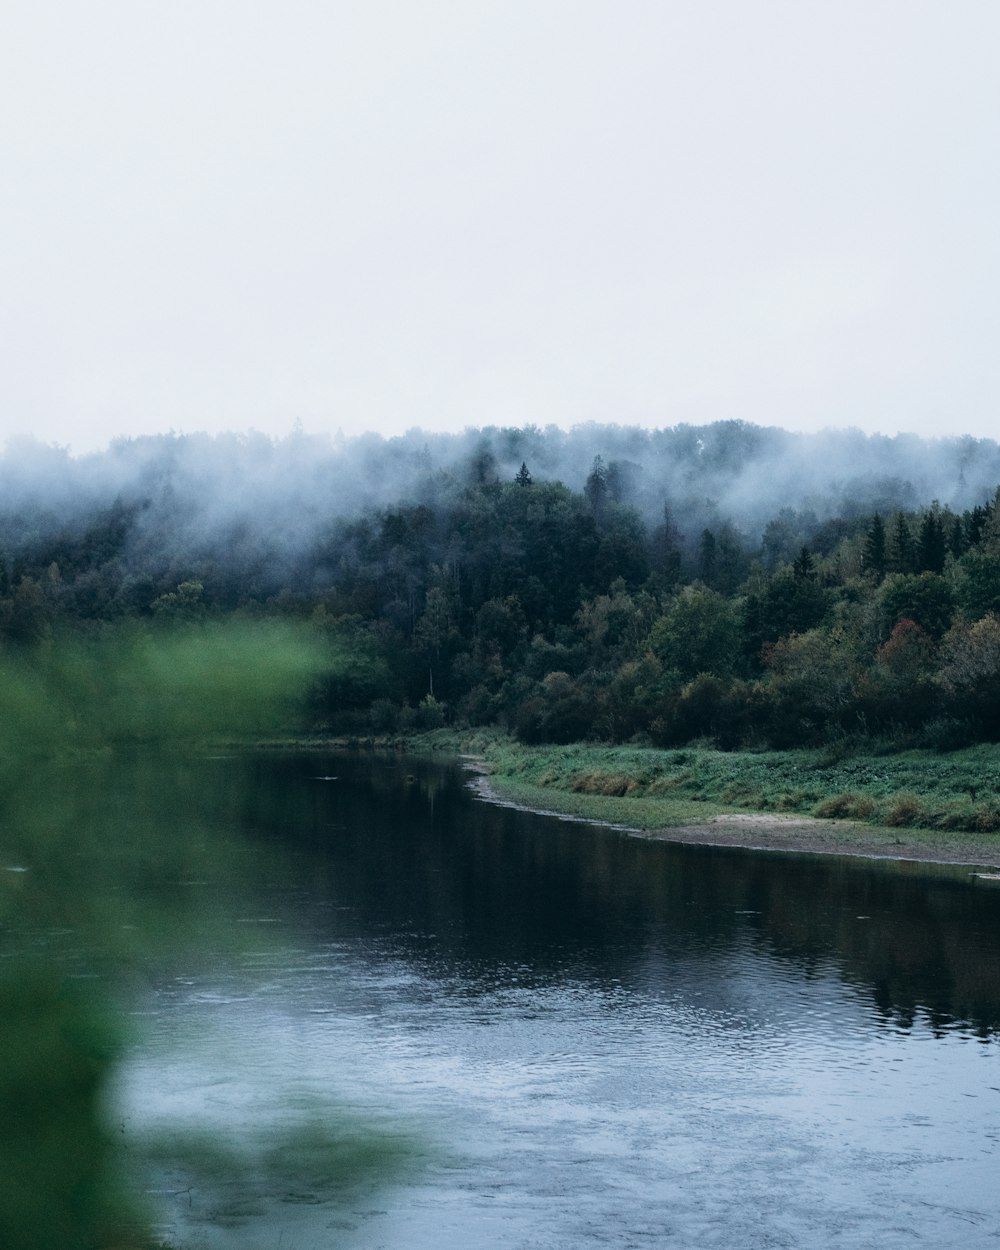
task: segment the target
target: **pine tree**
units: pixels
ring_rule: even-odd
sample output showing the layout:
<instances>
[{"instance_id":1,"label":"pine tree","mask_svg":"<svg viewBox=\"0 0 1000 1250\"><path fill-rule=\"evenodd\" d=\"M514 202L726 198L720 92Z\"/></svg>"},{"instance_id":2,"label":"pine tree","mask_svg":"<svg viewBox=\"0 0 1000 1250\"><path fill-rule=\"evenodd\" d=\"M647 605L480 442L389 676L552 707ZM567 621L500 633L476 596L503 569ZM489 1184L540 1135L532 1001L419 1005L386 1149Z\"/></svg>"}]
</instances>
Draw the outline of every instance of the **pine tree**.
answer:
<instances>
[{"instance_id":1,"label":"pine tree","mask_svg":"<svg viewBox=\"0 0 1000 1250\"><path fill-rule=\"evenodd\" d=\"M909 573L914 572L915 556L914 543L906 517L902 512L897 512L894 517L889 543L889 564L894 572Z\"/></svg>"},{"instance_id":2,"label":"pine tree","mask_svg":"<svg viewBox=\"0 0 1000 1250\"><path fill-rule=\"evenodd\" d=\"M921 524L917 550L917 572L927 571L940 574L944 571L946 552L946 542L944 528L938 509L933 507L924 516Z\"/></svg>"},{"instance_id":3,"label":"pine tree","mask_svg":"<svg viewBox=\"0 0 1000 1250\"><path fill-rule=\"evenodd\" d=\"M526 465L526 462L522 461L521 467L514 479L520 487L527 487L532 485L533 478Z\"/></svg>"},{"instance_id":4,"label":"pine tree","mask_svg":"<svg viewBox=\"0 0 1000 1250\"><path fill-rule=\"evenodd\" d=\"M877 581L881 581L885 575L887 563L886 542L886 534L885 527L880 514L876 513L873 518L866 536L862 552L862 568L867 573L871 573Z\"/></svg>"},{"instance_id":5,"label":"pine tree","mask_svg":"<svg viewBox=\"0 0 1000 1250\"><path fill-rule=\"evenodd\" d=\"M584 491L596 521L601 521L608 493L607 470L601 455L597 455L594 459L592 469L586 480Z\"/></svg>"},{"instance_id":6,"label":"pine tree","mask_svg":"<svg viewBox=\"0 0 1000 1250\"><path fill-rule=\"evenodd\" d=\"M803 546L793 565L793 576L799 580L815 578L815 560L808 548Z\"/></svg>"},{"instance_id":7,"label":"pine tree","mask_svg":"<svg viewBox=\"0 0 1000 1250\"><path fill-rule=\"evenodd\" d=\"M989 514L988 508L977 504L971 511L963 514L963 524L965 532L965 544L967 548L976 547L981 543Z\"/></svg>"},{"instance_id":8,"label":"pine tree","mask_svg":"<svg viewBox=\"0 0 1000 1250\"><path fill-rule=\"evenodd\" d=\"M673 585L679 580L682 560L680 546L680 535L672 521L669 505L665 503L663 509L663 521L653 532L652 541L653 568L663 575L668 585Z\"/></svg>"},{"instance_id":9,"label":"pine tree","mask_svg":"<svg viewBox=\"0 0 1000 1250\"><path fill-rule=\"evenodd\" d=\"M478 485L486 485L495 480L497 476L497 468L496 459L491 449L487 443L483 442L475 450L471 458L470 469L470 475L472 483Z\"/></svg>"},{"instance_id":10,"label":"pine tree","mask_svg":"<svg viewBox=\"0 0 1000 1250\"><path fill-rule=\"evenodd\" d=\"M715 588L728 596L734 593L743 576L743 552L737 535L732 526L727 523L721 527L716 546Z\"/></svg>"},{"instance_id":11,"label":"pine tree","mask_svg":"<svg viewBox=\"0 0 1000 1250\"><path fill-rule=\"evenodd\" d=\"M962 518L952 515L948 535L948 549L951 555L957 560L963 555L966 549L966 536Z\"/></svg>"}]
</instances>

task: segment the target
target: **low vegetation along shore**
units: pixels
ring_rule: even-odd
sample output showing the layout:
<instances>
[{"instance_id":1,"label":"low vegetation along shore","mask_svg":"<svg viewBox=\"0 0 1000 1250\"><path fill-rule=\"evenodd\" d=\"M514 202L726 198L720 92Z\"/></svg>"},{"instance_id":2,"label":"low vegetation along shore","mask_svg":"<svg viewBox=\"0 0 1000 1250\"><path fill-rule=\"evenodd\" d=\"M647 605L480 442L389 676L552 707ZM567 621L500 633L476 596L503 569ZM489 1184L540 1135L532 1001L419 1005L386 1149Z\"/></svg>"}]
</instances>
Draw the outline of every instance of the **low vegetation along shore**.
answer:
<instances>
[{"instance_id":1,"label":"low vegetation along shore","mask_svg":"<svg viewBox=\"0 0 1000 1250\"><path fill-rule=\"evenodd\" d=\"M984 745L950 753L914 751L884 756L852 755L837 758L825 751L728 752L692 747L673 751L637 746L576 745L529 747L498 734L457 734L441 731L406 740L405 746L416 751L464 755L484 797L522 807L608 823L649 836L726 845L1000 866L1000 747Z\"/></svg>"}]
</instances>

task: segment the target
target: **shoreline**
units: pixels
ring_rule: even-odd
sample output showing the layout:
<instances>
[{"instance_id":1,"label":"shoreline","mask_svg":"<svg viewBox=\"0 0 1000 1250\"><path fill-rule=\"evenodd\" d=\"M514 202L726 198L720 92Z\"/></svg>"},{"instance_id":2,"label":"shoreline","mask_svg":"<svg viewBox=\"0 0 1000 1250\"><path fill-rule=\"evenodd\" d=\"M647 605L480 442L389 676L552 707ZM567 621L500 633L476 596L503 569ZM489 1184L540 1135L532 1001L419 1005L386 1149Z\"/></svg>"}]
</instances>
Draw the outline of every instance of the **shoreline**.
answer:
<instances>
[{"instance_id":1,"label":"shoreline","mask_svg":"<svg viewBox=\"0 0 1000 1250\"><path fill-rule=\"evenodd\" d=\"M495 732L439 730L405 737L317 737L258 742L258 748L314 750L370 750L452 758L469 774L468 784L481 800L516 810L613 829L626 836L687 844L794 854L821 854L889 861L970 867L986 879L1000 880L1000 745L981 746L957 753L910 752L888 757L851 756L841 766L816 752L726 753L696 748L675 750L577 744L526 748Z\"/></svg>"},{"instance_id":2,"label":"shoreline","mask_svg":"<svg viewBox=\"0 0 1000 1250\"><path fill-rule=\"evenodd\" d=\"M827 820L815 817L769 813L718 813L700 821L649 829L591 815L525 802L504 793L502 781L498 787L488 761L482 756L458 755L463 768L469 775L467 786L481 801L518 811L616 830L628 836L654 841L790 854L814 854L959 866L983 870L973 874L988 879L1000 879L1000 866L991 859L970 857L969 851L922 845L907 830L887 829L850 820Z\"/></svg>"}]
</instances>

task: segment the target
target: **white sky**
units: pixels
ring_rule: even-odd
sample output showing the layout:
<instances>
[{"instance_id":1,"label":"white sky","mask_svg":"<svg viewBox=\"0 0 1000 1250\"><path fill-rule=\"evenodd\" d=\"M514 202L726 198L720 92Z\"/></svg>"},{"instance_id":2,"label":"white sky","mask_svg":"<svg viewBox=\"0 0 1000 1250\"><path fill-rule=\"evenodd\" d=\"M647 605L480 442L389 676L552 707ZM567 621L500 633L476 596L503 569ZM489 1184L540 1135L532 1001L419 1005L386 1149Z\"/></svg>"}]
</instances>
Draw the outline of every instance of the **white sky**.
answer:
<instances>
[{"instance_id":1,"label":"white sky","mask_svg":"<svg viewBox=\"0 0 1000 1250\"><path fill-rule=\"evenodd\" d=\"M995 0L517 0L7 0L0 13L0 437L26 433L88 451L123 433L236 429L362 432L597 420L659 425L736 418L806 430L832 425L895 433L1000 435L1000 4Z\"/></svg>"}]
</instances>

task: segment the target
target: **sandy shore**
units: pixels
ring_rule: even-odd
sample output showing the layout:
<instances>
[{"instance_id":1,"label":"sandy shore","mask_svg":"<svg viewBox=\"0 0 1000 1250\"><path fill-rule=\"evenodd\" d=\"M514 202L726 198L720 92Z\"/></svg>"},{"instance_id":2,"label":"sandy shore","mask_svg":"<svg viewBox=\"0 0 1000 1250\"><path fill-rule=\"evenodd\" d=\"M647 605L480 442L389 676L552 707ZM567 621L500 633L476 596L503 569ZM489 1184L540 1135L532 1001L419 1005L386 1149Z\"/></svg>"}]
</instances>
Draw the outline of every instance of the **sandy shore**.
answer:
<instances>
[{"instance_id":1,"label":"sandy shore","mask_svg":"<svg viewBox=\"0 0 1000 1250\"><path fill-rule=\"evenodd\" d=\"M487 803L565 820L614 828L635 837L684 843L795 853L828 854L937 863L963 864L1000 874L1000 868L990 858L993 852L984 848L978 855L976 845L963 839L957 844L940 845L928 831L925 842L922 831L896 830L849 820L830 820L772 813L730 813L708 817L704 822L647 830L518 802L504 796L491 778L488 764L481 757L465 756L462 764L470 773L469 788Z\"/></svg>"}]
</instances>

